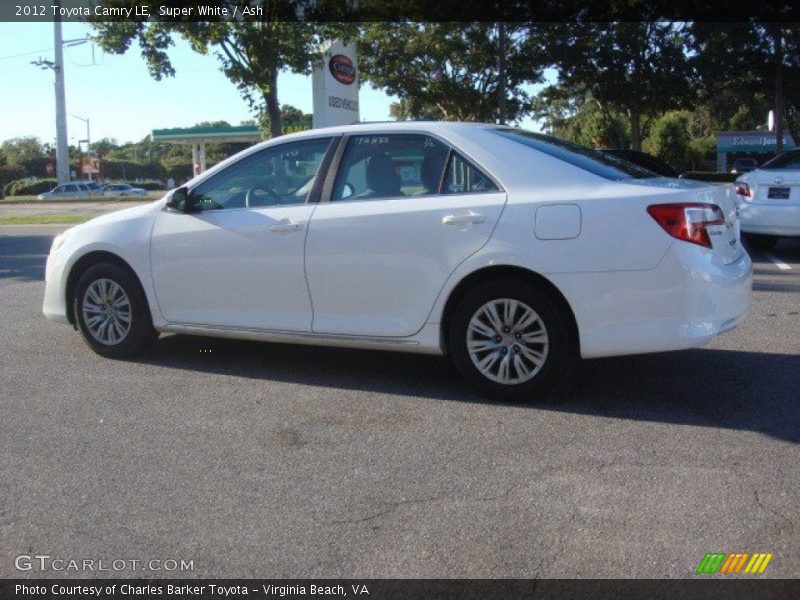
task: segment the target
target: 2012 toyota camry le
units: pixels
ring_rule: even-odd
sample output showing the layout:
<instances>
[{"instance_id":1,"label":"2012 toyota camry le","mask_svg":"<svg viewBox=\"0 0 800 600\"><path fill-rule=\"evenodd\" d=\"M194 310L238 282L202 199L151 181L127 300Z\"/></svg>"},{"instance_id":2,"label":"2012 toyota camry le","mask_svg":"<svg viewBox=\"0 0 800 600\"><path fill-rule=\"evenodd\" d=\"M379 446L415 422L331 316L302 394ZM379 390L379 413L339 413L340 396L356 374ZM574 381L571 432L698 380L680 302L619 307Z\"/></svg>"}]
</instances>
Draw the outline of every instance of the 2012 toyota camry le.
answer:
<instances>
[{"instance_id":1,"label":"2012 toyota camry le","mask_svg":"<svg viewBox=\"0 0 800 600\"><path fill-rule=\"evenodd\" d=\"M404 122L317 129L266 141L222 162L156 202L98 217L55 237L47 263L44 315L77 327L93 351L110 358L133 357L165 332L448 355L461 375L484 392L511 399L532 400L565 373L573 357L589 358L684 349L701 345L743 321L751 299L752 263L741 245L733 191L727 187L661 177L625 161L559 139L515 128L484 124Z\"/></svg>"}]
</instances>

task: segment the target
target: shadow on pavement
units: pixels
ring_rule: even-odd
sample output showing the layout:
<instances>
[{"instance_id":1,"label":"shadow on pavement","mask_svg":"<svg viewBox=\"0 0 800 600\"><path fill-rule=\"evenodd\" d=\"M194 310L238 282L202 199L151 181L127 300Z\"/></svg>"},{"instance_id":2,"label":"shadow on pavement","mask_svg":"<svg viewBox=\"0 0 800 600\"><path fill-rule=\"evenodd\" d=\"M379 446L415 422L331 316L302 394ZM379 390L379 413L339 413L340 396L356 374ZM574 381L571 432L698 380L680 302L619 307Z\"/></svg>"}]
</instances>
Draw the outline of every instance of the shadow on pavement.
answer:
<instances>
[{"instance_id":1,"label":"shadow on pavement","mask_svg":"<svg viewBox=\"0 0 800 600\"><path fill-rule=\"evenodd\" d=\"M54 235L12 236L0 235L0 279L14 278L29 281L44 280L45 266Z\"/></svg>"},{"instance_id":2,"label":"shadow on pavement","mask_svg":"<svg viewBox=\"0 0 800 600\"><path fill-rule=\"evenodd\" d=\"M755 431L794 443L800 443L800 411L797 406L800 387L800 357L793 355L706 349L679 352L592 360L579 363L569 379L540 402L528 406L532 409L558 411L615 418ZM494 403L480 397L461 381L444 358L420 355L261 343L188 336L171 335L162 338L144 358L143 362L172 368L316 386L474 403Z\"/></svg>"}]
</instances>

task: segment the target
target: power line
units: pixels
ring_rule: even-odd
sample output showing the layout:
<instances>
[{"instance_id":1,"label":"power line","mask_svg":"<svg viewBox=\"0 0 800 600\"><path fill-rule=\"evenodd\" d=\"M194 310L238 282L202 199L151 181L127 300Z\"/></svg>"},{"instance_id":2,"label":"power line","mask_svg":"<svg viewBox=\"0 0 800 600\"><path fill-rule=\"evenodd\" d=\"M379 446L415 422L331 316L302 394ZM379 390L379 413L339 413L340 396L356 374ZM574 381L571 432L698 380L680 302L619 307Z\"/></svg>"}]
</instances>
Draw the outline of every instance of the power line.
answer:
<instances>
[{"instance_id":1,"label":"power line","mask_svg":"<svg viewBox=\"0 0 800 600\"><path fill-rule=\"evenodd\" d=\"M1 57L0 56L0 60L5 60L28 56L44 52L48 52L54 49L52 48L46 48L34 51Z\"/></svg>"}]
</instances>

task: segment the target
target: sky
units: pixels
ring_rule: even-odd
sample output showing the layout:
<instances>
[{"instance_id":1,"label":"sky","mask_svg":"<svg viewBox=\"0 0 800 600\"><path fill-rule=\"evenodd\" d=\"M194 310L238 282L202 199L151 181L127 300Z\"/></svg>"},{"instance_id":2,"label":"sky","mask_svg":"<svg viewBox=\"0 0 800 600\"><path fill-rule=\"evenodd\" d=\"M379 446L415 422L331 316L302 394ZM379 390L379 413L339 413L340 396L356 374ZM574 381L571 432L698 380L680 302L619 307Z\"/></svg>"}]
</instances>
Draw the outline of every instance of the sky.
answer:
<instances>
[{"instance_id":1,"label":"sky","mask_svg":"<svg viewBox=\"0 0 800 600\"><path fill-rule=\"evenodd\" d=\"M120 143L141 140L155 128L190 127L200 122L224 120L234 125L254 117L235 87L220 71L216 56L197 54L179 38L169 53L177 75L157 81L150 76L135 44L125 55L106 54L89 43L68 47L64 51L68 137L71 145L86 137L86 123L78 118L89 119L91 141L112 137ZM35 136L45 143L55 144L54 73L30 63L40 58L53 60L53 23L11 23L0 23L0 73L3 83L0 104L0 141L15 137ZM307 113L313 113L311 77L285 72L279 76L279 103L292 105ZM360 91L360 118L364 121L389 120L389 104L397 99L364 83ZM81 23L63 23L64 41L84 38L91 33L91 27ZM521 126L538 129L535 123L527 118ZM535 92L540 86L531 86L528 91Z\"/></svg>"}]
</instances>

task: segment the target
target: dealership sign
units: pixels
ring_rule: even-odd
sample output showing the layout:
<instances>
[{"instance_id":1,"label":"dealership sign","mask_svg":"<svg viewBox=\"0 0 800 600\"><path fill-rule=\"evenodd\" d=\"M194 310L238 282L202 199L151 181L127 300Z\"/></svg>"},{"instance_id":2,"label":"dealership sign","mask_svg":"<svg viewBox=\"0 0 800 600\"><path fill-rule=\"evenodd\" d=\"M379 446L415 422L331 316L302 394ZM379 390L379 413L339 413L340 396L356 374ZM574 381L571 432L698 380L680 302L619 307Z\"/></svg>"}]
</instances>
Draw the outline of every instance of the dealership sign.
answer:
<instances>
[{"instance_id":1,"label":"dealership sign","mask_svg":"<svg viewBox=\"0 0 800 600\"><path fill-rule=\"evenodd\" d=\"M328 59L328 67L331 74L338 82L347 85L353 84L356 78L356 70L352 60L348 56L341 54L337 54Z\"/></svg>"},{"instance_id":2,"label":"dealership sign","mask_svg":"<svg viewBox=\"0 0 800 600\"><path fill-rule=\"evenodd\" d=\"M359 87L355 44L344 45L341 41L334 41L324 53L322 60L315 67L312 74L313 104L313 124L314 128L353 124L359 121Z\"/></svg>"}]
</instances>

